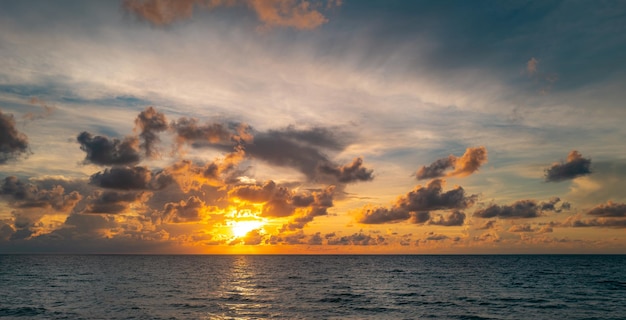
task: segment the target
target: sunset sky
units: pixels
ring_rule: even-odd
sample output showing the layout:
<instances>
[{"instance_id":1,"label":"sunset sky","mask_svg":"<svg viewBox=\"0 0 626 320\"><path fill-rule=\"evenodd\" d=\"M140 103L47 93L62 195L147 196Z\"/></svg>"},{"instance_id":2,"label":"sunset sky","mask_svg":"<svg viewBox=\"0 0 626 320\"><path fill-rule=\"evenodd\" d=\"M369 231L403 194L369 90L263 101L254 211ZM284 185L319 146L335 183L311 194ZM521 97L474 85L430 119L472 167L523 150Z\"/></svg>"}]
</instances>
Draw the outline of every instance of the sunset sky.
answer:
<instances>
[{"instance_id":1,"label":"sunset sky","mask_svg":"<svg viewBox=\"0 0 626 320\"><path fill-rule=\"evenodd\" d=\"M619 1L500 1L236 0L0 1L0 252L184 253L626 253L626 104L626 3Z\"/></svg>"}]
</instances>

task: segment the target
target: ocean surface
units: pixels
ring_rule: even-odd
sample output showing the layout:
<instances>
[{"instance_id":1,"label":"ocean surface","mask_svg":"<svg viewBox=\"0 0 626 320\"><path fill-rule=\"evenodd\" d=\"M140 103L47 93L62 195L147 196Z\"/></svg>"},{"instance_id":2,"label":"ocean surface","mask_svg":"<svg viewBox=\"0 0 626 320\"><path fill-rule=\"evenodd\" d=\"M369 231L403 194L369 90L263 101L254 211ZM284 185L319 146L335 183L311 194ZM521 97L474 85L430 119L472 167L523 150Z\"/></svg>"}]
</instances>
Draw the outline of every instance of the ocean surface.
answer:
<instances>
[{"instance_id":1,"label":"ocean surface","mask_svg":"<svg viewBox=\"0 0 626 320\"><path fill-rule=\"evenodd\" d=\"M210 256L124 255L0 255L0 318L7 319L626 319L626 255L486 255L420 256Z\"/></svg>"}]
</instances>

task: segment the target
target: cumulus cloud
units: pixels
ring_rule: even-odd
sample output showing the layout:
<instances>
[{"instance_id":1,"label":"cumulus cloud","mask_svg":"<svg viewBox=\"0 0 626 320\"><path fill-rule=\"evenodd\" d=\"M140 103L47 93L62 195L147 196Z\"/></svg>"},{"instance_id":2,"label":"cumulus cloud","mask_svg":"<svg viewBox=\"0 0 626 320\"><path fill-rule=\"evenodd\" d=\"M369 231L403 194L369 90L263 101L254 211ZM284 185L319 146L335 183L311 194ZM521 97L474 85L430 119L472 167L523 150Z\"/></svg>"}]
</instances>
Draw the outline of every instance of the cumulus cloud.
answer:
<instances>
[{"instance_id":1,"label":"cumulus cloud","mask_svg":"<svg viewBox=\"0 0 626 320\"><path fill-rule=\"evenodd\" d=\"M590 167L591 163L591 159L583 158L581 154L576 150L572 150L568 155L566 162L555 163L549 168L545 170L545 181L550 182L558 182L566 180L570 180L591 173Z\"/></svg>"},{"instance_id":2,"label":"cumulus cloud","mask_svg":"<svg viewBox=\"0 0 626 320\"><path fill-rule=\"evenodd\" d=\"M130 165L138 163L140 160L139 146L138 139L134 137L127 137L122 140L115 138L110 138L103 136L94 136L87 132L83 132L77 136L77 140L81 146L80 147L86 154L84 162L103 166L116 165Z\"/></svg>"},{"instance_id":3,"label":"cumulus cloud","mask_svg":"<svg viewBox=\"0 0 626 320\"><path fill-rule=\"evenodd\" d=\"M49 189L40 189L37 185L30 183L25 183L14 176L10 176L5 178L0 189L0 195L10 198L9 203L16 208L30 208L53 209L58 212L68 212L83 198L76 190L67 194L62 186L57 185Z\"/></svg>"},{"instance_id":4,"label":"cumulus cloud","mask_svg":"<svg viewBox=\"0 0 626 320\"><path fill-rule=\"evenodd\" d=\"M373 170L363 167L363 162L362 158L355 158L352 163L347 165L341 166L333 166L327 163L319 165L319 170L324 174L330 175L336 178L339 182L344 183L349 183L359 181L369 181L373 179Z\"/></svg>"},{"instance_id":5,"label":"cumulus cloud","mask_svg":"<svg viewBox=\"0 0 626 320\"><path fill-rule=\"evenodd\" d=\"M375 224L399 222L410 218L413 223L424 223L430 219L429 211L441 210L464 209L474 204L477 197L476 195L467 196L463 188L458 186L453 189L443 192L443 187L444 181L440 179L431 180L426 186L419 185L413 190L405 195L398 198L391 208L377 207L366 207L360 210L357 214L357 221L361 223L370 224ZM458 220L462 214L458 213L452 218ZM442 223L447 220L436 220Z\"/></svg>"},{"instance_id":6,"label":"cumulus cloud","mask_svg":"<svg viewBox=\"0 0 626 320\"><path fill-rule=\"evenodd\" d=\"M508 232L517 233L524 233L533 232L536 230L529 224L523 224L519 225L515 225L511 226L508 230Z\"/></svg>"},{"instance_id":7,"label":"cumulus cloud","mask_svg":"<svg viewBox=\"0 0 626 320\"><path fill-rule=\"evenodd\" d=\"M93 174L90 178L90 183L93 185L104 188L124 190L145 190L150 189L157 190L165 188L174 181L173 177L164 172L154 173L150 171L147 167L137 166L133 167L115 167L106 169L103 171Z\"/></svg>"},{"instance_id":8,"label":"cumulus cloud","mask_svg":"<svg viewBox=\"0 0 626 320\"><path fill-rule=\"evenodd\" d=\"M147 201L153 194L149 192L123 192L107 190L108 191L97 190L87 199L89 203L87 205L83 213L112 214L116 214L126 212L134 202L141 205Z\"/></svg>"},{"instance_id":9,"label":"cumulus cloud","mask_svg":"<svg viewBox=\"0 0 626 320\"><path fill-rule=\"evenodd\" d=\"M148 107L138 115L135 121L136 129L139 130L139 137L144 140L139 146L144 149L146 157L150 158L155 157L158 153L155 146L160 140L158 134L168 129L168 125L167 120L164 114L156 111L153 107Z\"/></svg>"},{"instance_id":10,"label":"cumulus cloud","mask_svg":"<svg viewBox=\"0 0 626 320\"><path fill-rule=\"evenodd\" d=\"M175 132L178 145L185 143L190 144L196 144L196 146L202 146L206 144L213 145L221 145L230 147L234 143L240 143L246 141L251 141L252 137L250 133L251 128L248 125L240 123L214 123L200 124L198 120L193 118L187 118L183 117L171 123L170 126Z\"/></svg>"},{"instance_id":11,"label":"cumulus cloud","mask_svg":"<svg viewBox=\"0 0 626 320\"><path fill-rule=\"evenodd\" d=\"M0 165L27 153L28 151L28 141L27 137L16 129L13 115L0 112Z\"/></svg>"},{"instance_id":12,"label":"cumulus cloud","mask_svg":"<svg viewBox=\"0 0 626 320\"><path fill-rule=\"evenodd\" d=\"M418 180L437 178L447 176L449 177L454 176L462 177L470 175L479 169L481 165L487 162L487 151L484 146L479 147L467 148L465 152L460 158L450 154L448 157L439 159L428 166L423 166L415 173ZM453 171L445 173L449 170Z\"/></svg>"},{"instance_id":13,"label":"cumulus cloud","mask_svg":"<svg viewBox=\"0 0 626 320\"><path fill-rule=\"evenodd\" d=\"M164 207L162 215L164 222L183 223L181 222L193 222L201 220L202 216L203 208L205 208L205 202L200 199L196 196L192 196L185 200L180 200L179 202L167 203Z\"/></svg>"},{"instance_id":14,"label":"cumulus cloud","mask_svg":"<svg viewBox=\"0 0 626 320\"><path fill-rule=\"evenodd\" d=\"M372 236L372 235L360 232L347 236L338 237L334 234L330 234L326 237L328 245L357 245L361 246L376 245L381 245L385 243L385 238L379 235Z\"/></svg>"},{"instance_id":15,"label":"cumulus cloud","mask_svg":"<svg viewBox=\"0 0 626 320\"><path fill-rule=\"evenodd\" d=\"M321 7L317 2L313 3L305 0L179 0L175 1L161 0L123 0L123 7L140 18L158 26L167 25L176 21L190 18L196 8L207 9L212 9L216 7L242 5L254 11L264 28L279 27L289 27L302 30L313 29L327 22L327 18L319 11ZM325 8L341 4L336 1L327 1Z\"/></svg>"},{"instance_id":16,"label":"cumulus cloud","mask_svg":"<svg viewBox=\"0 0 626 320\"><path fill-rule=\"evenodd\" d=\"M550 211L559 212L569 208L569 203L564 203L559 209L555 205L561 200L557 197L555 197L546 202L538 203L534 200L527 199L516 201L510 205L499 205L493 204L485 208L476 210L473 215L479 218L502 218L500 219L534 218L542 216L544 212Z\"/></svg>"},{"instance_id":17,"label":"cumulus cloud","mask_svg":"<svg viewBox=\"0 0 626 320\"><path fill-rule=\"evenodd\" d=\"M606 204L602 204L595 207L591 209L586 214L597 217L609 217L622 218L626 218L626 204L622 203L615 203L610 201Z\"/></svg>"},{"instance_id":18,"label":"cumulus cloud","mask_svg":"<svg viewBox=\"0 0 626 320\"><path fill-rule=\"evenodd\" d=\"M447 216L439 215L430 219L429 224L433 225L448 226L461 226L464 224L466 216L463 212L459 211L454 211Z\"/></svg>"}]
</instances>

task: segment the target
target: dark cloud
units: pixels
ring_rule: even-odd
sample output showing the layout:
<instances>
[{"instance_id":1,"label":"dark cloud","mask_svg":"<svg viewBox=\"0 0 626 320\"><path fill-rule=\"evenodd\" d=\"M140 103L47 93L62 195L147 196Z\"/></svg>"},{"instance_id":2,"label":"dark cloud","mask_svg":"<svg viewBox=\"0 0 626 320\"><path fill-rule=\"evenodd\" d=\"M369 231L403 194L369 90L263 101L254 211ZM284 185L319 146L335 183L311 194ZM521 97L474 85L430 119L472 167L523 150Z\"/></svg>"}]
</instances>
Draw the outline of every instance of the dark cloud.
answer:
<instances>
[{"instance_id":1,"label":"dark cloud","mask_svg":"<svg viewBox=\"0 0 626 320\"><path fill-rule=\"evenodd\" d=\"M496 217L504 219L525 218L535 218L540 216L541 214L540 206L533 200L519 200L510 205L503 205L501 206L493 204L484 209L479 209L474 212L474 217L485 218L494 218Z\"/></svg>"},{"instance_id":2,"label":"dark cloud","mask_svg":"<svg viewBox=\"0 0 626 320\"><path fill-rule=\"evenodd\" d=\"M323 151L324 149L335 150L341 149L346 146L328 130L321 128L316 128L305 130L297 130L292 127L280 130L272 130L265 132L255 134L253 142L245 144L245 150L247 155L252 158L261 160L273 165L293 168L304 174L309 181L316 181L319 174L319 165L325 165L331 167L335 166Z\"/></svg>"},{"instance_id":3,"label":"dark cloud","mask_svg":"<svg viewBox=\"0 0 626 320\"><path fill-rule=\"evenodd\" d=\"M586 175L591 173L590 167L591 163L591 159L583 158L581 154L576 150L572 150L568 155L567 161L553 164L551 167L545 170L545 181L550 182L558 182L573 179L580 176Z\"/></svg>"},{"instance_id":4,"label":"dark cloud","mask_svg":"<svg viewBox=\"0 0 626 320\"><path fill-rule=\"evenodd\" d=\"M432 218L429 222L429 224L433 225L448 226L462 226L464 223L466 216L463 212L457 211L456 210L452 212L452 213L445 217L441 215L437 215L437 217Z\"/></svg>"},{"instance_id":5,"label":"dark cloud","mask_svg":"<svg viewBox=\"0 0 626 320\"><path fill-rule=\"evenodd\" d=\"M202 216L202 210L205 206L205 202L200 199L196 196L190 196L187 201L182 200L178 202L174 203L169 203L164 206L163 215L163 221L166 222L180 223L185 222L193 222L201 220Z\"/></svg>"},{"instance_id":6,"label":"dark cloud","mask_svg":"<svg viewBox=\"0 0 626 320\"><path fill-rule=\"evenodd\" d=\"M481 165L487 162L487 152L486 148L481 146L482 147L467 148L465 152L460 158L453 155L443 158L437 160L429 166L424 166L417 171L416 176L418 180L437 178L447 176L458 176L463 177L471 174L479 169ZM446 173L447 169L452 169L451 172Z\"/></svg>"},{"instance_id":7,"label":"dark cloud","mask_svg":"<svg viewBox=\"0 0 626 320\"><path fill-rule=\"evenodd\" d=\"M158 134L168 129L167 121L165 115L156 111L153 107L148 107L138 115L135 121L136 128L140 131L139 136L144 142L139 146L144 149L146 157L150 158L155 157L158 153L155 146L160 140Z\"/></svg>"},{"instance_id":8,"label":"dark cloud","mask_svg":"<svg viewBox=\"0 0 626 320\"><path fill-rule=\"evenodd\" d=\"M446 158L442 158L437 160L428 166L423 166L417 171L416 175L418 180L430 179L434 178L445 177L445 171L452 168L454 164L456 157L451 155Z\"/></svg>"},{"instance_id":9,"label":"dark cloud","mask_svg":"<svg viewBox=\"0 0 626 320\"><path fill-rule=\"evenodd\" d=\"M616 219L596 218L598 219L576 220L572 220L569 224L573 227L589 227L612 228L626 228L626 219Z\"/></svg>"},{"instance_id":10,"label":"dark cloud","mask_svg":"<svg viewBox=\"0 0 626 320\"><path fill-rule=\"evenodd\" d=\"M321 173L333 176L341 183L350 183L360 181L369 181L373 179L373 170L368 169L362 166L363 162L362 158L355 158L351 164L346 165L337 167L338 166L333 166L327 163L321 164L318 169Z\"/></svg>"},{"instance_id":11,"label":"dark cloud","mask_svg":"<svg viewBox=\"0 0 626 320\"><path fill-rule=\"evenodd\" d=\"M378 208L366 207L359 212L357 216L357 221L361 223L370 224L390 223L403 221L410 218L412 223L425 223L431 218L428 211L459 209L464 209L474 204L477 197L476 195L467 196L463 188L459 186L449 191L443 192L443 188L444 180L436 179L431 181L425 186L417 185L415 189L405 195L398 198L391 208L377 207ZM452 216L453 220L447 221L451 223L458 222L456 219L460 218L460 213ZM442 223L448 220L436 220Z\"/></svg>"},{"instance_id":12,"label":"dark cloud","mask_svg":"<svg viewBox=\"0 0 626 320\"><path fill-rule=\"evenodd\" d=\"M589 210L586 215L589 215L599 217L609 217L622 218L626 218L626 204L622 203L615 203L610 201L606 204L602 204L595 207Z\"/></svg>"},{"instance_id":13,"label":"dark cloud","mask_svg":"<svg viewBox=\"0 0 626 320\"><path fill-rule=\"evenodd\" d=\"M199 147L205 144L214 145L230 146L241 143L245 141L251 141L252 137L250 133L251 128L247 124L237 123L224 124L220 123L204 124L199 124L197 119L183 117L176 121L172 122L170 126L175 132L177 137L177 141L179 145L185 143L192 144L197 143Z\"/></svg>"},{"instance_id":14,"label":"dark cloud","mask_svg":"<svg viewBox=\"0 0 626 320\"><path fill-rule=\"evenodd\" d=\"M3 164L12 159L14 159L28 152L28 140L26 136L15 128L15 121L12 114L5 114L0 111L0 164Z\"/></svg>"},{"instance_id":15,"label":"dark cloud","mask_svg":"<svg viewBox=\"0 0 626 320\"><path fill-rule=\"evenodd\" d=\"M318 232L309 237L309 238L307 242L308 245L322 245L323 243L323 239L320 232ZM0 240L2 235L2 230L0 227Z\"/></svg>"},{"instance_id":16,"label":"dark cloud","mask_svg":"<svg viewBox=\"0 0 626 320\"><path fill-rule=\"evenodd\" d=\"M357 218L357 221L364 224L375 224L392 223L401 222L405 221L411 217L409 212L401 208L367 207L362 209Z\"/></svg>"},{"instance_id":17,"label":"dark cloud","mask_svg":"<svg viewBox=\"0 0 626 320\"><path fill-rule=\"evenodd\" d=\"M145 167L117 167L103 170L104 171L93 174L90 178L90 183L98 186L104 188L127 190L134 189L147 189L151 178L151 172Z\"/></svg>"},{"instance_id":18,"label":"dark cloud","mask_svg":"<svg viewBox=\"0 0 626 320\"><path fill-rule=\"evenodd\" d=\"M24 183L16 177L11 176L5 178L0 189L0 195L8 197L11 205L16 208L21 208L25 209L30 208L53 209L59 212L69 212L83 197L76 191L66 193L63 187L59 185L54 186L49 189L40 189L37 185L30 183Z\"/></svg>"},{"instance_id":19,"label":"dark cloud","mask_svg":"<svg viewBox=\"0 0 626 320\"><path fill-rule=\"evenodd\" d=\"M140 160L139 147L137 138L131 137L124 138L123 140L101 136L93 136L87 132L83 132L76 137L81 146L80 148L87 153L84 162L104 166L113 165L130 165L138 163Z\"/></svg>"},{"instance_id":20,"label":"dark cloud","mask_svg":"<svg viewBox=\"0 0 626 320\"><path fill-rule=\"evenodd\" d=\"M360 232L348 236L338 237L334 236L334 234L326 237L328 245L357 245L361 246L376 245L381 245L385 243L385 238L379 235L374 236Z\"/></svg>"},{"instance_id":21,"label":"dark cloud","mask_svg":"<svg viewBox=\"0 0 626 320\"><path fill-rule=\"evenodd\" d=\"M131 204L135 203L142 204L152 196L152 193L148 192L130 192L104 191L98 190L86 200L90 201L85 208L84 213L112 214L116 214L125 212L129 209Z\"/></svg>"}]
</instances>

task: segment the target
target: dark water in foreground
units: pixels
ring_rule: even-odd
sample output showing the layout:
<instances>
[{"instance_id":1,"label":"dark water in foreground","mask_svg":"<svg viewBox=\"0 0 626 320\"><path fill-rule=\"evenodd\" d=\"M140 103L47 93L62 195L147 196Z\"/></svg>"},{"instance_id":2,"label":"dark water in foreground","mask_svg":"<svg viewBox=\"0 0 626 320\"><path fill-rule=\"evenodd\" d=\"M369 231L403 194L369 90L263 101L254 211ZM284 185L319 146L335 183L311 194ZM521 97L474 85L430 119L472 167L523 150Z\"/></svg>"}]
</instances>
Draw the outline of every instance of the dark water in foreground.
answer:
<instances>
[{"instance_id":1,"label":"dark water in foreground","mask_svg":"<svg viewBox=\"0 0 626 320\"><path fill-rule=\"evenodd\" d=\"M136 255L0 255L0 318L32 319L342 319L626 319L626 256L337 256L146 256Z\"/></svg>"}]
</instances>

